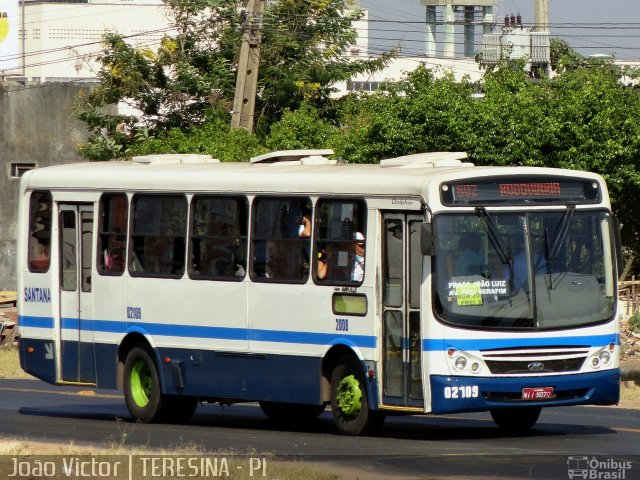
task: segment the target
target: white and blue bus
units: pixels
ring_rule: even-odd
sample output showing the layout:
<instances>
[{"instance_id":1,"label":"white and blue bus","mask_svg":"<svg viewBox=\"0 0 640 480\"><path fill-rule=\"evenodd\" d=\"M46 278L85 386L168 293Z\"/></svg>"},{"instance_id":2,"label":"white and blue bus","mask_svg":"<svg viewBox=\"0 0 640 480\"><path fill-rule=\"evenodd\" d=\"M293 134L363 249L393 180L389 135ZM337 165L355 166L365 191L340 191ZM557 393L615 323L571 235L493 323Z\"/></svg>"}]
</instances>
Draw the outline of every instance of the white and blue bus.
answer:
<instances>
[{"instance_id":1,"label":"white and blue bus","mask_svg":"<svg viewBox=\"0 0 640 480\"><path fill-rule=\"evenodd\" d=\"M464 153L434 152L389 159L375 165L348 165L331 159L331 150L270 152L245 163L223 163L202 155L151 155L124 161L75 164L31 170L21 178L18 245L20 353L23 370L51 384L122 388L129 412L135 421L187 421L200 403L258 402L269 418L300 421L316 417L330 404L338 431L353 435L375 432L387 414L437 414L489 411L499 427L520 430L533 427L543 407L616 404L619 399L619 332L617 312L618 229L603 178L593 173L533 167L477 167L467 161Z\"/></svg>"}]
</instances>

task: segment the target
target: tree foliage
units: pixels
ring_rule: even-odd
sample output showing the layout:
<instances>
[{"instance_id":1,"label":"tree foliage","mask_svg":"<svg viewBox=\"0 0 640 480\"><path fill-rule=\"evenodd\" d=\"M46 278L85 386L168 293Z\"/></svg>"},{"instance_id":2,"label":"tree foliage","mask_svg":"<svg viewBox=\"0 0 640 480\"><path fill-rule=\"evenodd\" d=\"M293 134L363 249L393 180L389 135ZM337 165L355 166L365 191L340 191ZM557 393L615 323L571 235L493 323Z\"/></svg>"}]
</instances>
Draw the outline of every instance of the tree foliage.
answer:
<instances>
[{"instance_id":1,"label":"tree foliage","mask_svg":"<svg viewBox=\"0 0 640 480\"><path fill-rule=\"evenodd\" d=\"M433 72L423 67L408 75L403 88L345 100L341 113L343 133L333 144L342 157L353 162L374 162L384 158L426 151L467 151L472 162L481 165L511 165L542 166L593 171L603 175L608 184L614 210L623 224L623 240L626 245L640 245L640 227L636 221L635 200L640 193L640 90L621 82L623 73L632 78L611 62L587 61L552 78L533 82L522 68L507 64L485 74L482 99L473 98L475 86L467 81L457 81L451 76L436 77Z\"/></svg>"},{"instance_id":2,"label":"tree foliage","mask_svg":"<svg viewBox=\"0 0 640 480\"><path fill-rule=\"evenodd\" d=\"M79 151L86 159L101 160L128 155L140 139L153 139L176 129L186 133L204 123L208 112L218 110L220 115L228 117L233 103L237 60L242 32L243 17L235 0L164 0L173 30L165 35L158 50L135 47L128 38L112 31L104 36L104 52L98 57L100 83L89 95L79 99L74 115L86 123L92 134L88 142ZM262 40L258 81L257 120L262 135L267 134L272 123L277 122L286 110L296 110L304 101L329 116L332 108L331 95L335 82L348 79L357 73L380 69L389 57L370 60L347 60L348 49L356 43L356 35L351 23L362 16L362 11L349 9L349 0L275 0L267 3L262 25ZM116 114L109 105L129 106L131 113Z\"/></svg>"},{"instance_id":3,"label":"tree foliage","mask_svg":"<svg viewBox=\"0 0 640 480\"><path fill-rule=\"evenodd\" d=\"M477 86L466 79L459 81L452 74L438 75L423 66L374 94L352 94L332 100L332 85L357 73L379 69L388 58L371 61L345 61L345 52L356 41L351 24L361 13L347 10L347 0L275 0L268 2L264 17L257 108L258 135L229 130L229 116L235 85L235 64L242 31L234 0L165 0L173 15L177 34L165 36L158 51L134 48L119 34L106 35L99 86L80 101L75 114L85 121L94 134L81 151L89 159L103 159L154 152L185 152L208 153L223 160L242 160L269 150L330 147L347 162L373 163L385 158L427 151L466 151L477 165L526 165L588 170L604 175L610 191L613 208L623 224L623 242L640 259L640 227L636 221L635 202L640 195L640 90L628 83L638 78L638 71L619 67L609 58L585 58L575 53L565 41L552 41L553 77L532 80L518 62L505 63L484 74L481 99L477 97ZM107 106L126 101L143 116L117 114Z\"/></svg>"}]
</instances>

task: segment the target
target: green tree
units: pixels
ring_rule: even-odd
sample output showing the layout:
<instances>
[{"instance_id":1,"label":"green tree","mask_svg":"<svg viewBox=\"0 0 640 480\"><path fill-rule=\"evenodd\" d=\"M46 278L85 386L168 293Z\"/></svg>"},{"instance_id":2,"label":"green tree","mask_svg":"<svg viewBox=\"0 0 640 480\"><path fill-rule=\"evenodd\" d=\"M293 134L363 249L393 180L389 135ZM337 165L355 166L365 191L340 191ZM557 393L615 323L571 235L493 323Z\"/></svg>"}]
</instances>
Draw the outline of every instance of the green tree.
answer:
<instances>
[{"instance_id":1,"label":"green tree","mask_svg":"<svg viewBox=\"0 0 640 480\"><path fill-rule=\"evenodd\" d=\"M339 133L336 127L321 118L316 108L309 104L305 103L297 110L293 111L286 109L280 120L276 122L271 126L270 133L265 140L266 147L272 151L298 149L311 149L326 148L330 141L331 137Z\"/></svg>"},{"instance_id":2,"label":"green tree","mask_svg":"<svg viewBox=\"0 0 640 480\"><path fill-rule=\"evenodd\" d=\"M343 105L342 116L344 134L336 148L347 161L375 162L385 157L437 150L460 150L468 152L471 161L478 165L525 165L587 170L601 174L607 182L614 212L621 219L623 243L636 252L640 252L640 225L636 220L635 203L640 194L640 91L625 84L622 78L637 78L637 72L622 70L610 61L589 59L564 70L553 78L532 81L524 70L506 63L485 74L482 100L473 99L474 86L465 80L457 82L452 76L436 78L431 71L423 67L406 77L406 86L398 90L350 100Z\"/></svg>"},{"instance_id":3,"label":"green tree","mask_svg":"<svg viewBox=\"0 0 640 480\"><path fill-rule=\"evenodd\" d=\"M139 131L136 140L127 152L130 156L158 153L189 153L206 154L225 162L237 162L244 161L253 156L262 154L268 151L259 141L257 137L241 129L230 130L227 120L213 117L206 120L202 125L193 127L187 132L177 128L158 133L155 137L148 137L145 131Z\"/></svg>"},{"instance_id":4,"label":"green tree","mask_svg":"<svg viewBox=\"0 0 640 480\"><path fill-rule=\"evenodd\" d=\"M235 67L242 33L240 12L236 0L164 0L171 19L172 30L166 34L157 50L133 47L122 35L111 32L104 36L104 52L98 57L100 83L90 94L79 99L74 115L86 123L91 132L88 142L80 148L80 154L90 159L100 160L129 155L136 142L153 138L177 128L184 133L203 124L215 109L219 112L212 117L229 120L235 86ZM350 0L275 0L267 3L263 21L263 39L258 82L257 119L260 135L266 135L272 123L278 121L286 109L295 110L305 101L329 116L333 107L330 98L333 83L350 78L355 73L380 69L389 58L385 56L375 60L348 60L346 54L357 38L351 23L362 16L362 11L349 9ZM138 114L116 114L113 107L117 104L126 104Z\"/></svg>"},{"instance_id":5,"label":"green tree","mask_svg":"<svg viewBox=\"0 0 640 480\"><path fill-rule=\"evenodd\" d=\"M577 68L585 64L585 58L574 50L565 40L558 38L552 38L550 42L550 66L553 71L560 73Z\"/></svg>"},{"instance_id":6,"label":"green tree","mask_svg":"<svg viewBox=\"0 0 640 480\"><path fill-rule=\"evenodd\" d=\"M352 24L363 17L363 11L355 8L356 2L352 0L275 0L266 4L265 13L258 88L260 92L257 101L257 132L265 136L271 124L278 120L286 109L294 111L304 103L314 106L324 118L334 118L334 108L330 95L335 92L334 83L348 80L358 73L378 71L385 66L393 54L383 55L375 59L360 60L349 56L350 49L357 43L357 33Z\"/></svg>"},{"instance_id":7,"label":"green tree","mask_svg":"<svg viewBox=\"0 0 640 480\"><path fill-rule=\"evenodd\" d=\"M122 35L111 32L104 35L104 51L98 58L100 83L89 95L80 98L73 114L85 122L92 134L86 144L80 148L80 154L90 159L101 160L125 155L144 130L149 137L176 128L187 131L191 126L201 124L208 109L215 108L228 109L228 98L233 89L235 80L226 45L235 42L234 32L238 29L234 2L226 0L165 0L173 34L166 33L157 50L133 47ZM113 105L126 105L138 114L115 114Z\"/></svg>"}]
</instances>

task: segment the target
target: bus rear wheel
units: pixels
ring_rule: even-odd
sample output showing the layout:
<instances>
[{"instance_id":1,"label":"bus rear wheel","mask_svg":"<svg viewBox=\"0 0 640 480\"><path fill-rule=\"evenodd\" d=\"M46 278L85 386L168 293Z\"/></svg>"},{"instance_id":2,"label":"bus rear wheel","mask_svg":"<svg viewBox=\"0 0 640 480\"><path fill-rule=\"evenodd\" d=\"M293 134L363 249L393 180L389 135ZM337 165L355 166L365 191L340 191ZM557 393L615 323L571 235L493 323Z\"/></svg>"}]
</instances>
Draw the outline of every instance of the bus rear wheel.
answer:
<instances>
[{"instance_id":1,"label":"bus rear wheel","mask_svg":"<svg viewBox=\"0 0 640 480\"><path fill-rule=\"evenodd\" d=\"M528 407L526 408L510 408L490 410L490 413L497 426L506 431L513 432L520 432L525 431L534 426L538 419L541 412L541 407Z\"/></svg>"},{"instance_id":2,"label":"bus rear wheel","mask_svg":"<svg viewBox=\"0 0 640 480\"><path fill-rule=\"evenodd\" d=\"M155 363L147 349L143 347L135 347L127 355L124 367L124 394L127 407L134 420L146 423L159 419L161 415L162 398L158 372Z\"/></svg>"},{"instance_id":3,"label":"bus rear wheel","mask_svg":"<svg viewBox=\"0 0 640 480\"><path fill-rule=\"evenodd\" d=\"M384 413L369 410L367 389L364 374L358 361L352 355L340 359L332 374L331 385L331 405L335 424L341 434L357 436L362 434L366 435L374 433L381 428L384 421Z\"/></svg>"}]
</instances>

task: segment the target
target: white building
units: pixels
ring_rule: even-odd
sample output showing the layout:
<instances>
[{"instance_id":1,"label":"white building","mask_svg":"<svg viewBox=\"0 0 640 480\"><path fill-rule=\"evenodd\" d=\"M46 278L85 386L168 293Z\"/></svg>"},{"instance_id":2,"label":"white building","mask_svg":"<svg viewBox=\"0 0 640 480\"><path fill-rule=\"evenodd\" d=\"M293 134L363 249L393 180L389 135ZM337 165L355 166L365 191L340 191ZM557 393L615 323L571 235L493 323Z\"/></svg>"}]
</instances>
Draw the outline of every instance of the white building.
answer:
<instances>
[{"instance_id":1,"label":"white building","mask_svg":"<svg viewBox=\"0 0 640 480\"><path fill-rule=\"evenodd\" d=\"M94 59L102 49L101 41L106 30L123 34L133 46L156 49L163 35L171 32L163 4L160 0L27 0L18 4L18 0L0 0L4 4L12 4L18 16L12 23L20 26L13 48L14 52L0 52L0 75L29 84L36 83L68 81L96 81L98 66ZM480 72L473 60L430 56L417 58L413 56L395 59L384 71L355 78L349 84L350 89L374 89L375 82L400 80L405 73L414 69L422 62L441 71L452 70L459 77L468 73L474 79L479 78ZM348 55L354 58L367 58L369 50L369 25L366 10L365 17L354 24L358 34L357 43L349 50ZM3 69L2 61L10 58L13 68ZM347 92L347 82L339 86L341 92Z\"/></svg>"},{"instance_id":2,"label":"white building","mask_svg":"<svg viewBox=\"0 0 640 480\"><path fill-rule=\"evenodd\" d=\"M0 0L0 11L10 12L10 20L14 42L0 42L0 80L10 78L27 84L62 81L97 81L98 66L94 59L102 49L101 41L106 30L123 34L133 46L155 50L164 35L172 33L162 0L46 0ZM473 57L474 50L483 50L484 57L494 51L497 60L505 53L505 44L513 45L519 42L514 28L510 38L505 32L490 34L495 0L420 0L426 9L427 31L427 48L422 56L401 56L395 59L382 71L372 74L358 75L351 80L337 85L340 95L350 91L374 91L384 82L397 82L422 63L436 72L453 72L458 80L465 76L472 82L480 81L483 73ZM369 20L365 10L365 16L354 25L358 35L357 43L347 53L351 58L366 59L369 55ZM454 56L446 41L452 34L453 24L467 17L476 20L464 24L465 50L464 57ZM443 29L444 43L436 50L435 17L445 19L453 19L453 23L439 20L436 24ZM474 35L476 29L484 34L484 48L479 43ZM548 46L548 31L545 37Z\"/></svg>"},{"instance_id":3,"label":"white building","mask_svg":"<svg viewBox=\"0 0 640 480\"><path fill-rule=\"evenodd\" d=\"M19 15L18 50L15 54L14 68L2 71L4 76L30 83L64 81L95 81L97 74L96 54L102 50L101 42L105 31L114 31L128 37L129 42L135 46L155 48L164 34L169 31L168 22L162 2L158 0L88 0L38 1L29 0L20 3L17 10Z\"/></svg>"}]
</instances>

